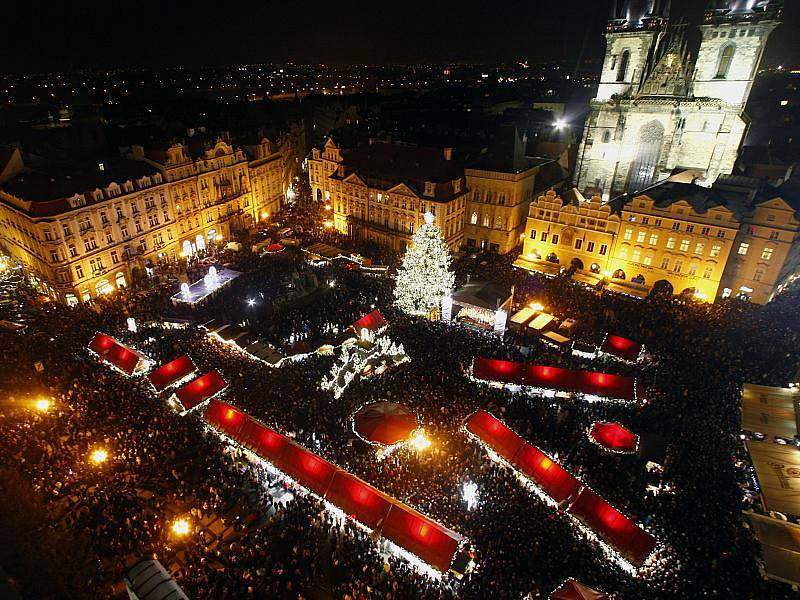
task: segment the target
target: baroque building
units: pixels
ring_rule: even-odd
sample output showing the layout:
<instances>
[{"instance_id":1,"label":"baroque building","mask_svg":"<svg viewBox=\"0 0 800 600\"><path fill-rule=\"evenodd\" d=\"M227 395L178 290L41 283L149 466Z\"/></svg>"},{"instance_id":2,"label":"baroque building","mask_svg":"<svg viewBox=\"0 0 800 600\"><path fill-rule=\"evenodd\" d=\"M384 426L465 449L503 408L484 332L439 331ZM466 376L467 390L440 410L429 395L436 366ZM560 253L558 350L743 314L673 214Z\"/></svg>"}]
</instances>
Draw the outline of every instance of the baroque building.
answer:
<instances>
[{"instance_id":1,"label":"baroque building","mask_svg":"<svg viewBox=\"0 0 800 600\"><path fill-rule=\"evenodd\" d=\"M607 47L596 98L592 102L579 151L575 179L579 189L601 194L607 199L622 193L632 193L665 179L676 169L697 170L699 184L709 186L720 176L731 173L747 128L745 106L769 36L778 25L782 15L782 2L774 0L713 0L706 9L699 48L693 48L686 23L670 24L670 0L627 0L614 3L606 34Z\"/></svg>"},{"instance_id":2,"label":"baroque building","mask_svg":"<svg viewBox=\"0 0 800 600\"><path fill-rule=\"evenodd\" d=\"M25 267L54 298L73 304L129 286L134 279L148 277L159 264L173 263L231 240L234 232L250 228L279 210L285 193L299 168L302 130L295 128L275 142L263 138L249 153L221 139L195 156L182 144L150 149L135 145L128 157L86 163L52 164L25 163L20 150L15 150L7 165L14 165L0 182L0 242L10 255Z\"/></svg>"}]
</instances>

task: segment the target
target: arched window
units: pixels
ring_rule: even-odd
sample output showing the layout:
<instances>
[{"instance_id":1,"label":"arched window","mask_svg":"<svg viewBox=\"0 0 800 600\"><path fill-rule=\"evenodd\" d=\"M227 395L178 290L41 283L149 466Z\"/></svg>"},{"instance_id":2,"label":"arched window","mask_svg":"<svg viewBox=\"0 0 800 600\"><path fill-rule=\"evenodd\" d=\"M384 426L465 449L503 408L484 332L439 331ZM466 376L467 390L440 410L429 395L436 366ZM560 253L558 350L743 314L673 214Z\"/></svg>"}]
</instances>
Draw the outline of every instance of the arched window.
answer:
<instances>
[{"instance_id":1,"label":"arched window","mask_svg":"<svg viewBox=\"0 0 800 600\"><path fill-rule=\"evenodd\" d=\"M721 50L715 79L726 79L728 75L735 53L735 46L732 44L728 44Z\"/></svg>"},{"instance_id":2,"label":"arched window","mask_svg":"<svg viewBox=\"0 0 800 600\"><path fill-rule=\"evenodd\" d=\"M490 225L490 218L488 214L484 214L483 219L483 227L489 227Z\"/></svg>"},{"instance_id":3,"label":"arched window","mask_svg":"<svg viewBox=\"0 0 800 600\"><path fill-rule=\"evenodd\" d=\"M477 212L473 212L471 216L471 220L470 221L472 225L476 225L478 221L478 216Z\"/></svg>"},{"instance_id":4,"label":"arched window","mask_svg":"<svg viewBox=\"0 0 800 600\"><path fill-rule=\"evenodd\" d=\"M617 82L623 82L626 80L627 72L630 60L630 53L628 50L624 50L622 54L618 65L617 74Z\"/></svg>"},{"instance_id":5,"label":"arched window","mask_svg":"<svg viewBox=\"0 0 800 600\"><path fill-rule=\"evenodd\" d=\"M497 216L495 219L495 229L502 229L503 227L503 220L502 216Z\"/></svg>"},{"instance_id":6,"label":"arched window","mask_svg":"<svg viewBox=\"0 0 800 600\"><path fill-rule=\"evenodd\" d=\"M611 140L611 133L609 130L605 130L602 137L602 142L605 143L609 143Z\"/></svg>"}]
</instances>

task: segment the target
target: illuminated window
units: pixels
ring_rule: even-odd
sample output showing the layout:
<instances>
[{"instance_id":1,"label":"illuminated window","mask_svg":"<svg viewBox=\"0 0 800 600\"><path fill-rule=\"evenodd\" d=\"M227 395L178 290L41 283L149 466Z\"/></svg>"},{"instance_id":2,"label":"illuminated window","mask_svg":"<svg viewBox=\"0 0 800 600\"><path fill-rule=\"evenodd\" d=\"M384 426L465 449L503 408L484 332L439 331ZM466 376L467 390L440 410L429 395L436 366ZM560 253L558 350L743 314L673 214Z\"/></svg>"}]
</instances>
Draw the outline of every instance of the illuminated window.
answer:
<instances>
[{"instance_id":1,"label":"illuminated window","mask_svg":"<svg viewBox=\"0 0 800 600\"><path fill-rule=\"evenodd\" d=\"M773 248L764 248L762 252L761 258L764 260L769 261L771 258L773 254L774 250Z\"/></svg>"},{"instance_id":2,"label":"illuminated window","mask_svg":"<svg viewBox=\"0 0 800 600\"><path fill-rule=\"evenodd\" d=\"M716 258L720 256L721 250L721 245L719 244L713 244L711 248L710 255L712 258Z\"/></svg>"},{"instance_id":3,"label":"illuminated window","mask_svg":"<svg viewBox=\"0 0 800 600\"><path fill-rule=\"evenodd\" d=\"M471 217L470 221L472 225L476 225L478 221L478 216L477 212L473 212L471 216Z\"/></svg>"},{"instance_id":4,"label":"illuminated window","mask_svg":"<svg viewBox=\"0 0 800 600\"><path fill-rule=\"evenodd\" d=\"M658 234L652 233L650 236L649 241L649 245L654 246L658 243Z\"/></svg>"},{"instance_id":5,"label":"illuminated window","mask_svg":"<svg viewBox=\"0 0 800 600\"><path fill-rule=\"evenodd\" d=\"M669 237L666 245L667 249L674 249L676 244L676 238L672 237Z\"/></svg>"},{"instance_id":6,"label":"illuminated window","mask_svg":"<svg viewBox=\"0 0 800 600\"><path fill-rule=\"evenodd\" d=\"M646 233L645 231L639 231L637 234L637 243L643 243L645 239Z\"/></svg>"},{"instance_id":7,"label":"illuminated window","mask_svg":"<svg viewBox=\"0 0 800 600\"><path fill-rule=\"evenodd\" d=\"M743 256L747 255L749 248L749 243L741 243L738 250L738 254L742 256Z\"/></svg>"},{"instance_id":8,"label":"illuminated window","mask_svg":"<svg viewBox=\"0 0 800 600\"><path fill-rule=\"evenodd\" d=\"M632 239L633 230L629 228L627 228L624 233L624 240L629 241Z\"/></svg>"},{"instance_id":9,"label":"illuminated window","mask_svg":"<svg viewBox=\"0 0 800 600\"><path fill-rule=\"evenodd\" d=\"M705 247L705 243L701 242L697 242L694 253L697 255L701 255L704 253Z\"/></svg>"},{"instance_id":10,"label":"illuminated window","mask_svg":"<svg viewBox=\"0 0 800 600\"><path fill-rule=\"evenodd\" d=\"M620 249L619 254L619 258L623 260L626 260L628 255L628 248L624 247Z\"/></svg>"},{"instance_id":11,"label":"illuminated window","mask_svg":"<svg viewBox=\"0 0 800 600\"><path fill-rule=\"evenodd\" d=\"M689 248L690 241L686 239L685 239L681 241L680 247L680 251L683 252L687 252Z\"/></svg>"},{"instance_id":12,"label":"illuminated window","mask_svg":"<svg viewBox=\"0 0 800 600\"><path fill-rule=\"evenodd\" d=\"M647 255L644 257L643 264L647 266L651 266L652 265L653 257L652 255Z\"/></svg>"},{"instance_id":13,"label":"illuminated window","mask_svg":"<svg viewBox=\"0 0 800 600\"><path fill-rule=\"evenodd\" d=\"M639 249L635 249L632 254L632 261L635 262L639 262L641 257L641 253Z\"/></svg>"}]
</instances>

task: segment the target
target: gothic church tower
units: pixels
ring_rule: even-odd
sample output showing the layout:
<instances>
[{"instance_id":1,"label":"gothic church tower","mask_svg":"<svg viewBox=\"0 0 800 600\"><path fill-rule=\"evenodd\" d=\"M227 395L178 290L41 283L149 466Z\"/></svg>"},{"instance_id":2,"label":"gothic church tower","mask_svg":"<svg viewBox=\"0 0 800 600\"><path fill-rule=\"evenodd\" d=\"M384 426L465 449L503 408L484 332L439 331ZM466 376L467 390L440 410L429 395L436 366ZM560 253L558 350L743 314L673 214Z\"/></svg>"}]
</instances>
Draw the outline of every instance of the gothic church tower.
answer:
<instances>
[{"instance_id":1,"label":"gothic church tower","mask_svg":"<svg viewBox=\"0 0 800 600\"><path fill-rule=\"evenodd\" d=\"M597 96L592 102L578 156L578 166L575 176L578 188L585 191L601 192L606 198L643 189L665 178L676 168L696 169L701 184L711 185L719 175L731 173L746 130L744 110L769 35L780 22L782 2L772 0L713 0L705 14L700 48L691 49L686 24L669 24L669 0L627 0L614 4L606 35L607 49Z\"/></svg>"}]
</instances>

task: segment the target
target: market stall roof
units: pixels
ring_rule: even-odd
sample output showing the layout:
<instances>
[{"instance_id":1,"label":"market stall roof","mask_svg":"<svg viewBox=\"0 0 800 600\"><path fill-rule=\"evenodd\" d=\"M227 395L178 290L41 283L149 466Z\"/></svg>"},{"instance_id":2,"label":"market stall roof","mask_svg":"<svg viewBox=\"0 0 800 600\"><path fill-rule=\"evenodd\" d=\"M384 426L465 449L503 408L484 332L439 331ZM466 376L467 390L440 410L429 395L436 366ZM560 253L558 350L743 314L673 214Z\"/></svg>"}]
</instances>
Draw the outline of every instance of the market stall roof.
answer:
<instances>
[{"instance_id":1,"label":"market stall roof","mask_svg":"<svg viewBox=\"0 0 800 600\"><path fill-rule=\"evenodd\" d=\"M570 513L581 520L598 534L601 538L618 552L634 566L639 567L655 549L656 539L629 518L621 513L588 487L584 487L569 509Z\"/></svg>"},{"instance_id":2,"label":"market stall roof","mask_svg":"<svg viewBox=\"0 0 800 600\"><path fill-rule=\"evenodd\" d=\"M608 334L605 339L601 347L601 351L623 360L633 362L637 361L640 355L642 348L641 344L623 337L612 334Z\"/></svg>"},{"instance_id":3,"label":"market stall roof","mask_svg":"<svg viewBox=\"0 0 800 600\"><path fill-rule=\"evenodd\" d=\"M361 318L352 325L351 328L356 335L360 335L364 328L373 333L378 332L389 325L379 310L376 309Z\"/></svg>"},{"instance_id":4,"label":"market stall roof","mask_svg":"<svg viewBox=\"0 0 800 600\"><path fill-rule=\"evenodd\" d=\"M746 443L757 477L762 496L767 509L790 515L800 516L800 478L793 474L800 473L800 449L791 445L749 440Z\"/></svg>"},{"instance_id":5,"label":"market stall roof","mask_svg":"<svg viewBox=\"0 0 800 600\"><path fill-rule=\"evenodd\" d=\"M177 583L158 560L146 559L135 564L125 575L124 582L130 598L134 600L188 600L188 596L184 593Z\"/></svg>"},{"instance_id":6,"label":"market stall roof","mask_svg":"<svg viewBox=\"0 0 800 600\"><path fill-rule=\"evenodd\" d=\"M395 544L411 552L439 571L445 572L449 569L462 537L322 458L281 434L265 426L231 405L215 399L210 402L204 413L204 420L228 437L253 451L310 491L332 503L354 519L375 530Z\"/></svg>"},{"instance_id":7,"label":"market stall roof","mask_svg":"<svg viewBox=\"0 0 800 600\"><path fill-rule=\"evenodd\" d=\"M609 283L606 288L608 291L641 299L648 297L649 293L649 289L643 288L617 283Z\"/></svg>"},{"instance_id":8,"label":"market stall roof","mask_svg":"<svg viewBox=\"0 0 800 600\"><path fill-rule=\"evenodd\" d=\"M186 377L195 371L196 367L189 356L185 354L163 365L148 375L149 380L155 389L160 392Z\"/></svg>"},{"instance_id":9,"label":"market stall roof","mask_svg":"<svg viewBox=\"0 0 800 600\"><path fill-rule=\"evenodd\" d=\"M557 367L546 366L476 357L473 362L473 375L475 379L570 392L575 392L605 398L632 401L636 401L636 379L632 378L603 373L564 369Z\"/></svg>"},{"instance_id":10,"label":"market stall roof","mask_svg":"<svg viewBox=\"0 0 800 600\"><path fill-rule=\"evenodd\" d=\"M490 413L481 409L468 418L465 424L466 429L532 481L543 491L558 503L574 495L581 487L580 482L547 454L527 442Z\"/></svg>"},{"instance_id":11,"label":"market stall roof","mask_svg":"<svg viewBox=\"0 0 800 600\"><path fill-rule=\"evenodd\" d=\"M573 579L569 579L549 595L550 600L609 600L609 596Z\"/></svg>"},{"instance_id":12,"label":"market stall roof","mask_svg":"<svg viewBox=\"0 0 800 600\"><path fill-rule=\"evenodd\" d=\"M416 415L405 407L397 403L384 401L368 404L357 411L353 417L353 426L356 433L365 440L384 445L392 445L408 439L417 427L418 423Z\"/></svg>"},{"instance_id":13,"label":"market stall roof","mask_svg":"<svg viewBox=\"0 0 800 600\"><path fill-rule=\"evenodd\" d=\"M555 320L554 316L547 313L539 313L528 325L529 328L535 331L541 331L551 324Z\"/></svg>"},{"instance_id":14,"label":"market stall roof","mask_svg":"<svg viewBox=\"0 0 800 600\"><path fill-rule=\"evenodd\" d=\"M460 287L453 293L452 298L453 302L462 305L468 305L489 310L494 311L503 306L511 299L511 294L508 290L488 281L475 280L465 284Z\"/></svg>"},{"instance_id":15,"label":"market stall roof","mask_svg":"<svg viewBox=\"0 0 800 600\"><path fill-rule=\"evenodd\" d=\"M592 439L602 447L614 452L627 453L634 453L638 445L638 436L633 433L619 423L613 422L593 422L589 435Z\"/></svg>"},{"instance_id":16,"label":"market stall roof","mask_svg":"<svg viewBox=\"0 0 800 600\"><path fill-rule=\"evenodd\" d=\"M511 322L518 325L524 325L535 315L537 311L530 307L526 307L514 314L511 318Z\"/></svg>"},{"instance_id":17,"label":"market stall roof","mask_svg":"<svg viewBox=\"0 0 800 600\"><path fill-rule=\"evenodd\" d=\"M186 412L194 408L225 389L228 384L217 370L213 370L187 384L176 391L175 395Z\"/></svg>"},{"instance_id":18,"label":"market stall roof","mask_svg":"<svg viewBox=\"0 0 800 600\"><path fill-rule=\"evenodd\" d=\"M568 337L562 335L556 332L545 332L540 335L545 340L559 347L563 347L571 341Z\"/></svg>"},{"instance_id":19,"label":"market stall roof","mask_svg":"<svg viewBox=\"0 0 800 600\"><path fill-rule=\"evenodd\" d=\"M761 546L761 554L764 564L764 570L767 577L793 585L800 585L800 525L791 522L752 512L746 512L745 514Z\"/></svg>"},{"instance_id":20,"label":"market stall roof","mask_svg":"<svg viewBox=\"0 0 800 600\"><path fill-rule=\"evenodd\" d=\"M516 260L513 265L515 267L534 272L540 273L548 277L554 277L559 274L561 268L560 264L550 262L543 260L539 260L534 257L523 255Z\"/></svg>"},{"instance_id":21,"label":"market stall roof","mask_svg":"<svg viewBox=\"0 0 800 600\"><path fill-rule=\"evenodd\" d=\"M88 345L89 350L97 354L101 360L110 364L129 376L134 374L142 365L146 360L144 356L136 351L124 345L111 336L101 333L97 333Z\"/></svg>"},{"instance_id":22,"label":"market stall roof","mask_svg":"<svg viewBox=\"0 0 800 600\"><path fill-rule=\"evenodd\" d=\"M742 395L742 430L761 433L768 436L779 437L789 440L794 439L800 429L800 390L793 388L783 388L763 386L745 383Z\"/></svg>"},{"instance_id":23,"label":"market stall roof","mask_svg":"<svg viewBox=\"0 0 800 600\"><path fill-rule=\"evenodd\" d=\"M282 244L278 243L272 243L264 250L268 254L274 254L279 253L285 250L285 248Z\"/></svg>"}]
</instances>

